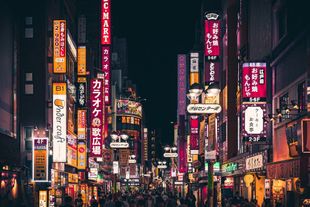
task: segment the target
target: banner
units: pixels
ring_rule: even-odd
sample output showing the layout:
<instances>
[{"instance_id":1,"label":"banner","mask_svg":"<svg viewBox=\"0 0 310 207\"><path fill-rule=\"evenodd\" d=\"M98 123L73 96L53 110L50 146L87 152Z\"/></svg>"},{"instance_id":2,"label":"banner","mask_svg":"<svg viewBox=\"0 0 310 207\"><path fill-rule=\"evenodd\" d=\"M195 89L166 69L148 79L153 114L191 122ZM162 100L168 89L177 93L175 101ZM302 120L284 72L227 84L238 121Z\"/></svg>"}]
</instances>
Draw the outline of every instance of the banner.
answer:
<instances>
[{"instance_id":1,"label":"banner","mask_svg":"<svg viewBox=\"0 0 310 207\"><path fill-rule=\"evenodd\" d=\"M54 73L66 73L66 42L67 44L66 37L66 21L64 20L54 20L53 23L53 69Z\"/></svg>"},{"instance_id":2,"label":"banner","mask_svg":"<svg viewBox=\"0 0 310 207\"><path fill-rule=\"evenodd\" d=\"M140 102L138 102L127 100L116 100L117 106L117 113L118 115L122 115L126 114L133 115L137 116L142 117L142 106Z\"/></svg>"},{"instance_id":3,"label":"banner","mask_svg":"<svg viewBox=\"0 0 310 207\"><path fill-rule=\"evenodd\" d=\"M67 150L66 152L67 143L66 145L67 123L67 104L66 87L66 83L53 83L53 162L65 162L67 161L66 156Z\"/></svg>"},{"instance_id":4,"label":"banner","mask_svg":"<svg viewBox=\"0 0 310 207\"><path fill-rule=\"evenodd\" d=\"M90 156L93 157L102 157L103 132L104 116L103 118L104 111L103 113L104 108L103 95L103 80L101 79L96 79L96 78L91 80L91 86L90 84L91 92L90 96L91 106L91 123L90 144Z\"/></svg>"},{"instance_id":5,"label":"banner","mask_svg":"<svg viewBox=\"0 0 310 207\"><path fill-rule=\"evenodd\" d=\"M87 122L86 117L87 110L80 110L80 109L76 112L78 113L77 118L78 123L77 125L78 129L77 134L78 139L84 139L82 140L86 139L86 123L87 125L86 120Z\"/></svg>"},{"instance_id":6,"label":"banner","mask_svg":"<svg viewBox=\"0 0 310 207\"><path fill-rule=\"evenodd\" d=\"M48 138L44 137L44 138L33 137L33 142L32 161L32 180L35 182L48 182Z\"/></svg>"},{"instance_id":7,"label":"banner","mask_svg":"<svg viewBox=\"0 0 310 207\"><path fill-rule=\"evenodd\" d=\"M266 76L266 63L244 63L243 65L242 80L242 98L244 102L265 102L266 100L267 91Z\"/></svg>"},{"instance_id":8,"label":"banner","mask_svg":"<svg viewBox=\"0 0 310 207\"><path fill-rule=\"evenodd\" d=\"M101 44L104 45L110 45L111 43L111 0L101 0Z\"/></svg>"},{"instance_id":9,"label":"banner","mask_svg":"<svg viewBox=\"0 0 310 207\"><path fill-rule=\"evenodd\" d=\"M219 71L219 62L213 62L209 61L211 62L205 62L205 80L206 84L215 83L219 83L220 79L219 81L220 74L219 76L220 69Z\"/></svg>"},{"instance_id":10,"label":"banner","mask_svg":"<svg viewBox=\"0 0 310 207\"><path fill-rule=\"evenodd\" d=\"M84 170L86 169L87 161L87 151L86 144L83 142L79 142L78 145L78 151L77 149L78 155L78 159L77 168L80 170Z\"/></svg>"},{"instance_id":11,"label":"banner","mask_svg":"<svg viewBox=\"0 0 310 207\"><path fill-rule=\"evenodd\" d=\"M78 57L77 70L77 74L82 76L86 76L86 46L79 46L78 49Z\"/></svg>"}]
</instances>

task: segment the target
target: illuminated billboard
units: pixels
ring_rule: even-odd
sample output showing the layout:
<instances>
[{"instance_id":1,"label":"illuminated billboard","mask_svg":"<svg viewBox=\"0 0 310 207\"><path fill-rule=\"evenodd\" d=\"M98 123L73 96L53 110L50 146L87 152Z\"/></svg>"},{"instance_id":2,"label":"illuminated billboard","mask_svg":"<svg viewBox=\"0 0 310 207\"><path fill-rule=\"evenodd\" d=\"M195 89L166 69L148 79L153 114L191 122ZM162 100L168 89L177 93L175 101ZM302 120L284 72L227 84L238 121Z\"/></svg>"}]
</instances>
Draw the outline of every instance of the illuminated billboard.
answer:
<instances>
[{"instance_id":1,"label":"illuminated billboard","mask_svg":"<svg viewBox=\"0 0 310 207\"><path fill-rule=\"evenodd\" d=\"M117 114L119 115L124 114L133 115L137 116L142 117L142 107L141 103L133 101L127 100L116 100L117 104Z\"/></svg>"},{"instance_id":2,"label":"illuminated billboard","mask_svg":"<svg viewBox=\"0 0 310 207\"><path fill-rule=\"evenodd\" d=\"M78 116L77 114L77 122L78 120L77 128L78 126L77 135L78 139L86 139L86 123L87 125L86 120L87 122L86 117L87 110L78 110L77 112Z\"/></svg>"},{"instance_id":3,"label":"illuminated billboard","mask_svg":"<svg viewBox=\"0 0 310 207\"><path fill-rule=\"evenodd\" d=\"M242 98L244 102L262 102L266 101L267 90L266 69L266 63L245 63L243 64L242 77Z\"/></svg>"},{"instance_id":4,"label":"illuminated billboard","mask_svg":"<svg viewBox=\"0 0 310 207\"><path fill-rule=\"evenodd\" d=\"M66 83L53 83L53 162L66 162L66 154L67 150L66 149L67 145L66 141L67 127L67 104L66 87Z\"/></svg>"},{"instance_id":5,"label":"illuminated billboard","mask_svg":"<svg viewBox=\"0 0 310 207\"><path fill-rule=\"evenodd\" d=\"M177 61L178 61L178 99L178 116L181 115L185 115L186 111L186 82L187 78L186 71L186 55L184 54L179 54L178 57Z\"/></svg>"},{"instance_id":6,"label":"illuminated billboard","mask_svg":"<svg viewBox=\"0 0 310 207\"><path fill-rule=\"evenodd\" d=\"M66 26L66 21L64 20L54 20L53 23L53 72L56 73L66 73Z\"/></svg>"},{"instance_id":7,"label":"illuminated billboard","mask_svg":"<svg viewBox=\"0 0 310 207\"><path fill-rule=\"evenodd\" d=\"M103 45L107 45L111 44L111 0L101 0L101 44Z\"/></svg>"},{"instance_id":8,"label":"illuminated billboard","mask_svg":"<svg viewBox=\"0 0 310 207\"><path fill-rule=\"evenodd\" d=\"M205 56L210 60L216 59L220 54L220 46L219 42L220 38L220 29L221 31L220 24L219 15L214 13L209 13L206 15L205 24Z\"/></svg>"},{"instance_id":9,"label":"illuminated billboard","mask_svg":"<svg viewBox=\"0 0 310 207\"><path fill-rule=\"evenodd\" d=\"M48 138L46 137L43 138L33 137L33 141L32 162L32 180L35 182L48 182Z\"/></svg>"},{"instance_id":10,"label":"illuminated billboard","mask_svg":"<svg viewBox=\"0 0 310 207\"><path fill-rule=\"evenodd\" d=\"M103 81L104 80L95 78L91 80L90 87L90 103L90 109L91 117L90 124L91 122L90 142L90 156L93 157L102 157L103 132L104 116L103 118L104 113L103 88Z\"/></svg>"},{"instance_id":11,"label":"illuminated billboard","mask_svg":"<svg viewBox=\"0 0 310 207\"><path fill-rule=\"evenodd\" d=\"M110 103L110 86L111 66L111 61L110 46L102 46L102 60L101 58L102 64L102 70L104 77L104 100L106 105L109 105Z\"/></svg>"},{"instance_id":12,"label":"illuminated billboard","mask_svg":"<svg viewBox=\"0 0 310 207\"><path fill-rule=\"evenodd\" d=\"M85 76L86 74L86 46L79 46L78 49L78 56L77 71L78 75Z\"/></svg>"}]
</instances>

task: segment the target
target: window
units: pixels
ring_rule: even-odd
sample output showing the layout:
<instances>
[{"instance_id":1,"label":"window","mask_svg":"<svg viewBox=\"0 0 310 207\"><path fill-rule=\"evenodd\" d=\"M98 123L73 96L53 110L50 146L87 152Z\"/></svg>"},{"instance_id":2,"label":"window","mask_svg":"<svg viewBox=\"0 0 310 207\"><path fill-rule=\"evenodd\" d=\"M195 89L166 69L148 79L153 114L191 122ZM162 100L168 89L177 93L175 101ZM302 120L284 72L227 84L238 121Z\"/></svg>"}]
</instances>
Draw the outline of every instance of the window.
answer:
<instances>
[{"instance_id":1,"label":"window","mask_svg":"<svg viewBox=\"0 0 310 207\"><path fill-rule=\"evenodd\" d=\"M32 150L32 127L25 127L25 150L30 151Z\"/></svg>"},{"instance_id":2,"label":"window","mask_svg":"<svg viewBox=\"0 0 310 207\"><path fill-rule=\"evenodd\" d=\"M288 115L286 113L287 107L288 109L289 101L289 97L287 92L286 94L282 95L279 100L279 105L280 103L279 107L280 111L278 111L282 114L282 118L284 119L288 118ZM282 120L283 119L279 119L280 123Z\"/></svg>"},{"instance_id":3,"label":"window","mask_svg":"<svg viewBox=\"0 0 310 207\"><path fill-rule=\"evenodd\" d=\"M281 0L277 0L279 1L275 1L275 3L273 7L274 12L273 17L273 37L274 41L273 42L274 46L277 46L281 39L285 37L287 32L287 12L286 8L284 4Z\"/></svg>"},{"instance_id":4,"label":"window","mask_svg":"<svg viewBox=\"0 0 310 207\"><path fill-rule=\"evenodd\" d=\"M298 84L297 93L298 98L297 102L298 106L299 107L298 112L306 111L307 110L306 101L306 97L305 92L306 94L306 89L305 82L301 82L303 83Z\"/></svg>"},{"instance_id":5,"label":"window","mask_svg":"<svg viewBox=\"0 0 310 207\"><path fill-rule=\"evenodd\" d=\"M282 40L280 39L283 38L286 33L286 25L287 27L286 20L286 12L282 6L278 11L277 14L278 26L277 24L278 34L278 40Z\"/></svg>"}]
</instances>

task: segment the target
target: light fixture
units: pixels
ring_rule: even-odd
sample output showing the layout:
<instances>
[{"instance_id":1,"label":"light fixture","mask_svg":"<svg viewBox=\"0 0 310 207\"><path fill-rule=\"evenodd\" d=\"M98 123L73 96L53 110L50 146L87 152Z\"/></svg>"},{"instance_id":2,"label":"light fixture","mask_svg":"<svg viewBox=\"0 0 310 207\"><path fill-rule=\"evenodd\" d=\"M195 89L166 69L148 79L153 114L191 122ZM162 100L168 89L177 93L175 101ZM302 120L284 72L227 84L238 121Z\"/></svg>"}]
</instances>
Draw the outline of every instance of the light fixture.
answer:
<instances>
[{"instance_id":1,"label":"light fixture","mask_svg":"<svg viewBox=\"0 0 310 207\"><path fill-rule=\"evenodd\" d=\"M118 136L117 132L112 132L110 135L113 140L116 141L117 140L119 136Z\"/></svg>"},{"instance_id":2,"label":"light fixture","mask_svg":"<svg viewBox=\"0 0 310 207\"><path fill-rule=\"evenodd\" d=\"M166 151L169 151L171 149L169 148L171 147L168 146L164 147L165 152Z\"/></svg>"},{"instance_id":3,"label":"light fixture","mask_svg":"<svg viewBox=\"0 0 310 207\"><path fill-rule=\"evenodd\" d=\"M129 136L128 135L123 133L123 134L120 135L123 140L126 141L127 140Z\"/></svg>"},{"instance_id":4,"label":"light fixture","mask_svg":"<svg viewBox=\"0 0 310 207\"><path fill-rule=\"evenodd\" d=\"M172 151L175 151L173 152L177 151L177 147L175 145L173 148L172 146Z\"/></svg>"},{"instance_id":5,"label":"light fixture","mask_svg":"<svg viewBox=\"0 0 310 207\"><path fill-rule=\"evenodd\" d=\"M221 91L218 83L213 82L213 83L210 84L207 89L207 93L209 94L218 95L220 92Z\"/></svg>"},{"instance_id":6,"label":"light fixture","mask_svg":"<svg viewBox=\"0 0 310 207\"><path fill-rule=\"evenodd\" d=\"M298 110L299 108L298 104L297 104L296 100L291 100L291 105L292 103L293 109L294 109Z\"/></svg>"},{"instance_id":7,"label":"light fixture","mask_svg":"<svg viewBox=\"0 0 310 207\"><path fill-rule=\"evenodd\" d=\"M277 115L279 118L282 117L282 114L280 109L276 109Z\"/></svg>"},{"instance_id":8,"label":"light fixture","mask_svg":"<svg viewBox=\"0 0 310 207\"><path fill-rule=\"evenodd\" d=\"M191 85L189 91L191 94L197 94L197 96L200 96L203 91L203 90L200 85L201 84L195 83Z\"/></svg>"}]
</instances>

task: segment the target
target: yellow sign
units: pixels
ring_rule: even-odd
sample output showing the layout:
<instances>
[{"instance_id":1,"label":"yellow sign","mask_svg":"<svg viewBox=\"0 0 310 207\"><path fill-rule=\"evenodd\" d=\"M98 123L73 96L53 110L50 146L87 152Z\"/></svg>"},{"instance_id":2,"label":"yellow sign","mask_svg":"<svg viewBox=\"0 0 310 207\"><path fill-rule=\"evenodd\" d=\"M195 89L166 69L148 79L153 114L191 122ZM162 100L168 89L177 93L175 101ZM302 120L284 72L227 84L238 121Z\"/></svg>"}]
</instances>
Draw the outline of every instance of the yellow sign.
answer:
<instances>
[{"instance_id":1,"label":"yellow sign","mask_svg":"<svg viewBox=\"0 0 310 207\"><path fill-rule=\"evenodd\" d=\"M78 145L78 164L77 168L80 170L82 170L86 169L87 153L86 146L84 142L79 142Z\"/></svg>"},{"instance_id":2,"label":"yellow sign","mask_svg":"<svg viewBox=\"0 0 310 207\"><path fill-rule=\"evenodd\" d=\"M66 21L64 20L54 20L53 25L53 69L54 73L66 73L66 42L67 44L66 37Z\"/></svg>"},{"instance_id":3,"label":"yellow sign","mask_svg":"<svg viewBox=\"0 0 310 207\"><path fill-rule=\"evenodd\" d=\"M78 110L78 116L77 114L78 124L78 131L77 133L78 139L86 139L86 112L88 111L84 110Z\"/></svg>"},{"instance_id":4,"label":"yellow sign","mask_svg":"<svg viewBox=\"0 0 310 207\"><path fill-rule=\"evenodd\" d=\"M33 137L33 181L36 182L47 182L48 180L48 138L43 138Z\"/></svg>"},{"instance_id":5,"label":"yellow sign","mask_svg":"<svg viewBox=\"0 0 310 207\"><path fill-rule=\"evenodd\" d=\"M199 83L199 73L195 72L191 72L190 75L190 85L194 84L195 83Z\"/></svg>"},{"instance_id":6,"label":"yellow sign","mask_svg":"<svg viewBox=\"0 0 310 207\"><path fill-rule=\"evenodd\" d=\"M252 174L248 174L244 176L244 180L246 184L247 187L251 186L250 185L254 180L254 176Z\"/></svg>"},{"instance_id":7,"label":"yellow sign","mask_svg":"<svg viewBox=\"0 0 310 207\"><path fill-rule=\"evenodd\" d=\"M45 190L40 190L39 193L39 207L47 207L47 199L48 201L47 196L47 191Z\"/></svg>"},{"instance_id":8,"label":"yellow sign","mask_svg":"<svg viewBox=\"0 0 310 207\"><path fill-rule=\"evenodd\" d=\"M53 95L66 95L66 83L53 83ZM58 103L60 104L54 103L57 105L61 105L61 103Z\"/></svg>"},{"instance_id":9,"label":"yellow sign","mask_svg":"<svg viewBox=\"0 0 310 207\"><path fill-rule=\"evenodd\" d=\"M77 150L72 147L68 145L67 148L67 160L68 160L67 164L74 167L77 167Z\"/></svg>"},{"instance_id":10,"label":"yellow sign","mask_svg":"<svg viewBox=\"0 0 310 207\"><path fill-rule=\"evenodd\" d=\"M77 69L78 75L86 75L86 47L84 46L79 46L78 49L78 58Z\"/></svg>"},{"instance_id":11,"label":"yellow sign","mask_svg":"<svg viewBox=\"0 0 310 207\"><path fill-rule=\"evenodd\" d=\"M78 183L78 174L70 173L68 173L68 182L71 183Z\"/></svg>"}]
</instances>

